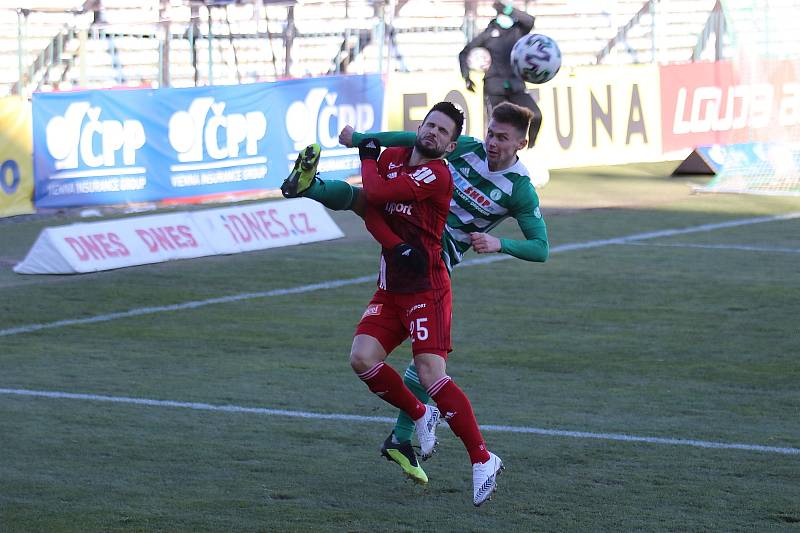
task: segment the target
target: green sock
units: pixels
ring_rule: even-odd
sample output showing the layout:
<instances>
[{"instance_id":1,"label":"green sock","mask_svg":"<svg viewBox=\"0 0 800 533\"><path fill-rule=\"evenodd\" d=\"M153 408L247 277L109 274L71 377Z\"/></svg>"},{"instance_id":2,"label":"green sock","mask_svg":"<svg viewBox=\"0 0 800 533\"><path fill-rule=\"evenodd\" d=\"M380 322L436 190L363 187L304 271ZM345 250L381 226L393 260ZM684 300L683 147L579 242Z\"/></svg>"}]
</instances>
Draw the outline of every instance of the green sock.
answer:
<instances>
[{"instance_id":1,"label":"green sock","mask_svg":"<svg viewBox=\"0 0 800 533\"><path fill-rule=\"evenodd\" d=\"M417 399L424 403L428 403L431 399L424 387L420 384L415 365L412 362L406 370L404 377L404 383L411 391ZM414 422L405 412L401 411L398 417L394 430L395 436L399 443L410 439L413 435L415 427Z\"/></svg>"},{"instance_id":2,"label":"green sock","mask_svg":"<svg viewBox=\"0 0 800 533\"><path fill-rule=\"evenodd\" d=\"M359 195L360 189L351 185L344 181L340 180L327 180L315 179L309 188L300 195L315 200L331 210L349 210L355 202Z\"/></svg>"}]
</instances>

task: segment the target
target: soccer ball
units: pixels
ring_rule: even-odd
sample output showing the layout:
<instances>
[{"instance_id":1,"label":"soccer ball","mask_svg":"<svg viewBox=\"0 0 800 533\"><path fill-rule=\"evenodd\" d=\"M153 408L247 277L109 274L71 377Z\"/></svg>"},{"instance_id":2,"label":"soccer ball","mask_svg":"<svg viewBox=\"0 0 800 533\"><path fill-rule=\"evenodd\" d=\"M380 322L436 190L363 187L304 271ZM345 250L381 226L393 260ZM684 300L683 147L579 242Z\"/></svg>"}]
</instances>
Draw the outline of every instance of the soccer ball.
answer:
<instances>
[{"instance_id":1,"label":"soccer ball","mask_svg":"<svg viewBox=\"0 0 800 533\"><path fill-rule=\"evenodd\" d=\"M510 57L512 69L515 75L530 83L540 84L551 80L561 67L561 52L556 42L548 36L540 34L529 34L519 39L512 48Z\"/></svg>"}]
</instances>

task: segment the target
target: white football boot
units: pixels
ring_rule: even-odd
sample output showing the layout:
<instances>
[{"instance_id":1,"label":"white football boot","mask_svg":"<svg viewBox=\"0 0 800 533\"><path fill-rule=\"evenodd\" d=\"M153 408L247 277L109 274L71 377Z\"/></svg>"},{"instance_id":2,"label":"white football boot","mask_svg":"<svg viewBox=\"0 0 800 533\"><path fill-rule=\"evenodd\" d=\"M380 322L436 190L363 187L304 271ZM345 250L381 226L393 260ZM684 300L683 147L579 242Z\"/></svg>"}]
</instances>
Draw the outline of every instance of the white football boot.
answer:
<instances>
[{"instance_id":1,"label":"white football boot","mask_svg":"<svg viewBox=\"0 0 800 533\"><path fill-rule=\"evenodd\" d=\"M431 457L436 450L438 442L435 435L435 431L441 416L440 411L435 407L426 404L426 413L420 419L415 421L415 427L420 446L420 456L423 461Z\"/></svg>"},{"instance_id":2,"label":"white football boot","mask_svg":"<svg viewBox=\"0 0 800 533\"><path fill-rule=\"evenodd\" d=\"M500 458L489 451L490 459L484 463L479 463L473 464L473 502L475 506L479 506L490 498L496 489L496 477L504 468L503 464Z\"/></svg>"}]
</instances>

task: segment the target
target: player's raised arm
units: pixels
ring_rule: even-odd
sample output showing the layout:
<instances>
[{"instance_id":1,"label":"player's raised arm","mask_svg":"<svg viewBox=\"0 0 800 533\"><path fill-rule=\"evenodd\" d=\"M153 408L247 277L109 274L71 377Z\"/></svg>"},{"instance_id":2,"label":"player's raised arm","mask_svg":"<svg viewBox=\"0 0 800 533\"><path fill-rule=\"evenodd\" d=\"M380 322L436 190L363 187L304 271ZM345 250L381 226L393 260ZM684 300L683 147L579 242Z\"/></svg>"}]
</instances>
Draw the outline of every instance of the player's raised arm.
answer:
<instances>
[{"instance_id":1,"label":"player's raised arm","mask_svg":"<svg viewBox=\"0 0 800 533\"><path fill-rule=\"evenodd\" d=\"M403 241L389 226L386 221L381 215L380 210L384 206L366 202L364 206L364 219L366 228L379 244L386 250L391 251L395 259L396 264L402 265L409 271L418 274L423 273L427 265L423 255L419 251ZM366 165L371 186L384 186L388 182L380 176L378 167L375 163L380 153L380 145L375 139L369 139L375 146L367 146L367 143L359 147L359 153L362 160L362 180L364 175L364 166ZM376 174L379 182L374 180Z\"/></svg>"},{"instance_id":2,"label":"player's raised arm","mask_svg":"<svg viewBox=\"0 0 800 533\"><path fill-rule=\"evenodd\" d=\"M345 146L351 147L356 146L367 137L373 137L377 139L382 146L414 146L416 139L416 134L412 132L406 132L394 131L390 132L364 133L354 131L352 127L346 126L339 135L339 142ZM457 140L456 148L445 156L448 157L456 157L464 153L471 151L477 146L481 144L481 141L473 137L464 135L460 135Z\"/></svg>"},{"instance_id":3,"label":"player's raised arm","mask_svg":"<svg viewBox=\"0 0 800 533\"><path fill-rule=\"evenodd\" d=\"M498 12L510 17L516 24L518 24L524 35L528 33L534 28L535 17L522 10L513 7L513 5L506 5L501 2L495 2L494 7Z\"/></svg>"},{"instance_id":4,"label":"player's raised arm","mask_svg":"<svg viewBox=\"0 0 800 533\"><path fill-rule=\"evenodd\" d=\"M475 92L475 84L470 77L470 70L468 64L468 57L471 50L479 47L483 47L486 40L490 38L490 32L484 31L473 38L461 51L458 56L460 72L465 82L467 90L471 92Z\"/></svg>"},{"instance_id":5,"label":"player's raised arm","mask_svg":"<svg viewBox=\"0 0 800 533\"><path fill-rule=\"evenodd\" d=\"M347 126L340 132L339 139L340 144L350 147L357 146L367 137L376 138L382 146L412 146L415 144L416 134L412 132L379 132L361 133L354 131L352 127Z\"/></svg>"},{"instance_id":6,"label":"player's raised arm","mask_svg":"<svg viewBox=\"0 0 800 533\"><path fill-rule=\"evenodd\" d=\"M380 153L380 142L375 138L370 137L363 140L359 143L359 156L361 160L361 167L362 183L367 195L367 203L374 205L380 205L390 201L400 202L424 199L430 195L432 187L415 186L413 179L404 173L400 173L396 179L387 180L382 177L378 167L378 160Z\"/></svg>"},{"instance_id":7,"label":"player's raised arm","mask_svg":"<svg viewBox=\"0 0 800 533\"><path fill-rule=\"evenodd\" d=\"M390 250L403 243L403 240L394 233L380 214L380 207L368 203L365 207L364 218L366 228L376 241L385 249Z\"/></svg>"}]
</instances>

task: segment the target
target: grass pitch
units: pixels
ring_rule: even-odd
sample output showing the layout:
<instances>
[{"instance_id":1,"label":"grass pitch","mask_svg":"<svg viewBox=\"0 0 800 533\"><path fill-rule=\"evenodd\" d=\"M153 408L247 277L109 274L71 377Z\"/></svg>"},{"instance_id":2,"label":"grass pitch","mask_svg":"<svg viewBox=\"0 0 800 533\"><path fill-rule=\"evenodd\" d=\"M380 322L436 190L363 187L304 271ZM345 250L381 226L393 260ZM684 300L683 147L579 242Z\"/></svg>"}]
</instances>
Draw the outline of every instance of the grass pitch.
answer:
<instances>
[{"instance_id":1,"label":"grass pitch","mask_svg":"<svg viewBox=\"0 0 800 533\"><path fill-rule=\"evenodd\" d=\"M800 444L800 343L796 332L800 282L800 218L560 251L559 246L799 211L797 199L726 195L693 195L687 181L667 178L670 165L643 165L555 173L540 195L555 254L543 266L513 259L458 268L454 275L454 347L448 371L471 398L489 446L507 463L495 499L476 510L471 503L471 473L465 451L446 426L440 426L440 453L423 465L432 481L424 488L409 483L377 452L392 423L379 420L287 417L270 409L315 415L395 416L352 373L347 362L351 334L375 286L371 282L293 295L266 297L0 336L0 389L95 395L95 400L0 393L0 532L572 531L798 531L800 523ZM71 223L70 217L0 221L0 330L282 288L374 274L378 248L352 213L332 214L348 237L335 241L247 254L182 261L76 276L18 276L11 271L44 226ZM698 447L684 441L765 446L765 450ZM388 361L402 371L411 353L405 344ZM617 440L619 435L682 440L671 444ZM499 235L520 235L512 221L498 228ZM109 402L108 398L148 399L151 403ZM238 409L211 410L187 402ZM550 435L531 430L562 430Z\"/></svg>"}]
</instances>

